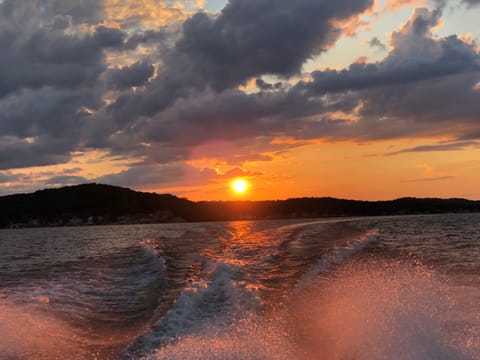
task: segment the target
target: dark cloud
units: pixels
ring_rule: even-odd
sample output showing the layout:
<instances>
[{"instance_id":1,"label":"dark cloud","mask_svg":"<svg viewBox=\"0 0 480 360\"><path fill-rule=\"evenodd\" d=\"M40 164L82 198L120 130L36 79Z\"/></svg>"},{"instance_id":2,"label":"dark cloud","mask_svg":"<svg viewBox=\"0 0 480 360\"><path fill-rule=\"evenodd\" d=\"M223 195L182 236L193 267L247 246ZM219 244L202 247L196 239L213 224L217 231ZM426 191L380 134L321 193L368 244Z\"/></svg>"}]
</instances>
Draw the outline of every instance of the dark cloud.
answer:
<instances>
[{"instance_id":1,"label":"dark cloud","mask_svg":"<svg viewBox=\"0 0 480 360\"><path fill-rule=\"evenodd\" d=\"M110 72L108 76L109 78L108 82L113 88L120 89L124 89L136 86L144 85L152 76L155 69L153 65L149 63L145 62L138 62L128 66L119 69L115 69Z\"/></svg>"},{"instance_id":2,"label":"dark cloud","mask_svg":"<svg viewBox=\"0 0 480 360\"><path fill-rule=\"evenodd\" d=\"M473 6L480 5L480 0L462 0L462 2L470 6Z\"/></svg>"},{"instance_id":3,"label":"dark cloud","mask_svg":"<svg viewBox=\"0 0 480 360\"><path fill-rule=\"evenodd\" d=\"M22 88L40 88L48 86L64 88L77 88L83 86L91 86L105 69L104 58L104 49L121 45L123 41L123 34L119 30L100 27L94 32L86 36L76 35L67 35L62 31L52 30L45 26L33 29L25 28L19 24L15 24L14 28L9 31L0 31L0 44L2 48L2 55L0 59L0 98ZM7 15L2 11L4 6L0 3L0 22L4 21Z\"/></svg>"},{"instance_id":4,"label":"dark cloud","mask_svg":"<svg viewBox=\"0 0 480 360\"><path fill-rule=\"evenodd\" d=\"M412 136L441 136L446 134L460 138L478 128L478 113L480 113L480 92L474 87L480 80L480 57L475 43L468 43L455 35L438 38L432 35L431 28L440 21L440 12L418 9L406 25L392 35L392 50L386 58L380 62L367 64L352 64L348 69L317 71L312 74L313 81L300 83L292 89L309 97L320 96L329 98L329 104L336 100L339 110L352 115L352 102L358 104L354 114L357 121L348 121L347 117L327 120L319 113L318 120L309 133L320 137L365 140L383 139Z\"/></svg>"},{"instance_id":5,"label":"dark cloud","mask_svg":"<svg viewBox=\"0 0 480 360\"><path fill-rule=\"evenodd\" d=\"M278 90L282 88L282 84L281 82L277 82L273 84L265 82L263 79L257 78L255 82L256 85L258 89L265 91L272 90Z\"/></svg>"},{"instance_id":6,"label":"dark cloud","mask_svg":"<svg viewBox=\"0 0 480 360\"><path fill-rule=\"evenodd\" d=\"M42 13L50 18L58 14L66 15L71 17L75 23L96 23L100 21L104 18L104 11L103 2L98 0L80 0L82 1L74 0L37 0L33 2L37 6L38 12Z\"/></svg>"},{"instance_id":7,"label":"dark cloud","mask_svg":"<svg viewBox=\"0 0 480 360\"><path fill-rule=\"evenodd\" d=\"M59 164L68 162L71 158L70 150L72 145L67 140L43 136L34 139L30 142L23 139L12 137L0 137L0 169L22 168L34 166L39 166Z\"/></svg>"},{"instance_id":8,"label":"dark cloud","mask_svg":"<svg viewBox=\"0 0 480 360\"><path fill-rule=\"evenodd\" d=\"M98 108L101 104L99 97L100 93L87 88L81 89L57 89L49 87L40 89L24 89L0 99L0 133L4 136L8 135L23 138L47 135L61 139L67 138L78 139L80 135L79 130L88 120L88 116L81 107L87 107L93 109Z\"/></svg>"},{"instance_id":9,"label":"dark cloud","mask_svg":"<svg viewBox=\"0 0 480 360\"><path fill-rule=\"evenodd\" d=\"M183 36L177 44L171 60L176 62L179 57L189 59L195 72L199 72L216 89L222 89L243 83L250 78L264 74L292 75L297 74L307 59L328 49L336 41L342 30L334 25L332 20L344 20L362 13L374 3L369 0L344 0L334 1L302 0L293 1L287 0L268 0L256 1L230 0L219 16L213 18L204 13L198 13L186 22L183 27Z\"/></svg>"},{"instance_id":10,"label":"dark cloud","mask_svg":"<svg viewBox=\"0 0 480 360\"><path fill-rule=\"evenodd\" d=\"M125 38L125 34L120 30L115 28L111 28L103 26L96 27L96 29L92 37L93 42L97 45L102 49L113 47L112 48L118 47L123 44Z\"/></svg>"},{"instance_id":11,"label":"dark cloud","mask_svg":"<svg viewBox=\"0 0 480 360\"><path fill-rule=\"evenodd\" d=\"M194 91L202 91L209 87L221 91L244 83L250 78L266 74L275 74L287 77L299 73L301 67L307 60L332 46L343 30L333 22L345 20L360 14L373 5L373 0L342 0L333 2L314 0L271 0L255 1L231 0L218 16L213 17L205 13L197 13L184 23L180 38L166 55L157 77L144 92L121 96L110 108L111 114L123 124L138 116L151 116L174 104L177 99L191 96Z\"/></svg>"},{"instance_id":12,"label":"dark cloud","mask_svg":"<svg viewBox=\"0 0 480 360\"><path fill-rule=\"evenodd\" d=\"M273 152L283 150L310 139L344 139L361 141L416 136L433 136L475 140L480 136L478 117L480 110L480 58L477 45L460 36L438 37L431 30L440 23L441 12L419 9L401 29L392 33L389 52L383 60L372 63L355 63L342 70L313 71L308 81L294 82L306 61L330 48L342 33L341 23L360 15L373 4L373 0L267 0L253 1L233 0L216 16L203 13L194 14L175 33L165 29L143 31L141 27L129 27L127 32L105 26L100 1L40 0L4 0L0 6L0 168L4 169L63 163L69 161L73 152L81 150L102 149L121 157L133 157L144 161L123 172L95 179L100 182L139 187L141 182L150 188L160 183L170 186L193 183L195 177L205 180L218 179L218 175L210 170L199 170L180 163L195 156L195 149L216 139L236 147L235 153L218 148L218 156L235 166L249 159L270 160ZM465 149L471 145L466 141L402 150L402 152ZM69 183L83 180L74 172L70 174L53 174L48 182ZM131 65L118 68L107 63L108 58L124 60ZM256 88L243 92L237 87L254 78ZM369 45L381 48L385 45L374 37ZM291 144L273 141L283 137L292 139ZM266 82L273 77L281 82ZM243 176L239 167L234 173Z\"/></svg>"},{"instance_id":13,"label":"dark cloud","mask_svg":"<svg viewBox=\"0 0 480 360\"><path fill-rule=\"evenodd\" d=\"M157 31L151 30L140 32L133 33L131 36L129 36L124 45L123 49L129 50L133 50L137 49L139 45L157 46L161 45L169 40L169 35L172 36L166 31L162 29Z\"/></svg>"},{"instance_id":14,"label":"dark cloud","mask_svg":"<svg viewBox=\"0 0 480 360\"><path fill-rule=\"evenodd\" d=\"M315 100L308 101L299 93L283 91L247 94L237 90L230 90L220 94L210 93L180 102L174 106L153 118L153 121L144 123L144 127L141 131L144 137L142 142L170 144L182 148L189 148L204 143L211 139L219 139L238 142L244 139L251 139L262 135L279 136L287 134L291 131L293 136L302 125L292 120L296 118L306 117L317 113L325 109L323 102Z\"/></svg>"},{"instance_id":15,"label":"dark cloud","mask_svg":"<svg viewBox=\"0 0 480 360\"><path fill-rule=\"evenodd\" d=\"M101 104L98 92L87 88L79 89L57 89L49 87L40 89L24 89L0 99L0 151L0 168L16 168L33 166L51 165L70 161L72 152L83 146L85 133L84 129L92 120L86 108L97 109Z\"/></svg>"},{"instance_id":16,"label":"dark cloud","mask_svg":"<svg viewBox=\"0 0 480 360\"><path fill-rule=\"evenodd\" d=\"M0 160L0 168L10 168L61 163L69 160L71 152L81 147L84 142L84 129L89 121L89 113L98 110L103 104L103 95L101 75L107 68L105 61L105 50L123 46L125 34L118 29L94 25L101 15L100 2L96 1L44 0L30 0L20 1L4 0L0 5L0 45L2 52L0 59Z\"/></svg>"},{"instance_id":17,"label":"dark cloud","mask_svg":"<svg viewBox=\"0 0 480 360\"><path fill-rule=\"evenodd\" d=\"M353 64L343 71L329 70L313 72L311 82L302 82L292 87L284 87L280 84L268 84L262 79L257 79L258 93L246 94L237 90L230 90L219 93L204 91L191 96L187 90L175 93L175 79L159 77L164 80L163 88L154 86L148 90L162 91L152 98L152 108L141 92L138 96L143 101L135 105L142 108L144 117L132 123L136 132L120 132L117 144L128 145L117 150L127 151L129 144L148 143L149 147L138 150L158 162L179 161L188 158L190 149L211 139L222 139L235 142L262 137L270 138L288 136L298 139L324 138L365 140L441 134L450 132L456 125L454 121L475 122L479 111L479 92L473 88L479 80L479 57L475 44L467 43L456 36L435 38L430 30L440 22L440 12L419 9L404 27L392 35L392 50L383 61L371 64ZM127 96L118 100L125 101L126 109L130 108L132 98ZM118 112L119 118L132 119L130 112ZM158 110L155 106L168 108L150 116ZM184 77L185 83L192 82L192 78ZM450 134L461 136L458 129Z\"/></svg>"},{"instance_id":18,"label":"dark cloud","mask_svg":"<svg viewBox=\"0 0 480 360\"><path fill-rule=\"evenodd\" d=\"M374 37L370 40L369 45L372 47L376 47L380 49L381 50L385 50L387 49L386 45L381 42L377 37Z\"/></svg>"},{"instance_id":19,"label":"dark cloud","mask_svg":"<svg viewBox=\"0 0 480 360\"><path fill-rule=\"evenodd\" d=\"M389 87L456 74L475 72L480 71L480 58L475 45L466 43L454 35L437 40L433 38L429 29L439 23L439 11L430 12L425 9L417 9L415 14L407 25L400 31L393 33L392 38L393 49L387 58L377 63L354 63L347 69L339 71L335 70L317 71L312 73L313 81L298 85L310 93L321 94L355 90L370 89L374 87Z\"/></svg>"},{"instance_id":20,"label":"dark cloud","mask_svg":"<svg viewBox=\"0 0 480 360\"><path fill-rule=\"evenodd\" d=\"M49 22L57 16L68 17L72 23L77 24L84 23L91 24L95 24L104 18L104 11L103 1L95 0L24 0L20 1L14 0L0 0L1 12L4 17L2 20L4 26L7 19L13 22L16 20L24 20L25 15L30 16L30 22L24 22L20 24L27 27L33 23L39 21Z\"/></svg>"},{"instance_id":21,"label":"dark cloud","mask_svg":"<svg viewBox=\"0 0 480 360\"><path fill-rule=\"evenodd\" d=\"M132 167L127 170L114 174L108 175L95 179L96 182L122 186L133 187L139 189L152 189L160 184L165 187L169 186L172 187L189 186L203 184L216 177L215 171L207 169L201 170L191 166L181 163L173 163L164 165L146 164L140 164Z\"/></svg>"},{"instance_id":22,"label":"dark cloud","mask_svg":"<svg viewBox=\"0 0 480 360\"><path fill-rule=\"evenodd\" d=\"M249 139L253 148L257 147L254 139L289 136L298 140L320 138L349 140L354 139L360 141L416 136L435 136L448 134L454 137L466 136L465 131L472 132L478 127L479 100L480 92L473 87L480 81L480 59L475 43L469 43L454 35L447 37L435 37L430 29L440 22L440 12L418 9L406 25L392 35L392 50L384 60L376 63L356 63L341 71L333 70L316 71L312 75L312 81L299 83L293 87L272 85L259 78L256 82L259 92L247 94L237 90L229 90L220 92L206 91L190 96L188 91L173 96L174 85L168 93L158 93L157 100L161 101L171 97L168 108L150 117L146 111L141 119L134 122L135 134L125 132L119 135L122 144L149 143L149 147L142 150L157 162L180 161L188 158L190 149L211 139L221 139L237 142ZM130 114L123 113L125 119L131 119Z\"/></svg>"}]
</instances>

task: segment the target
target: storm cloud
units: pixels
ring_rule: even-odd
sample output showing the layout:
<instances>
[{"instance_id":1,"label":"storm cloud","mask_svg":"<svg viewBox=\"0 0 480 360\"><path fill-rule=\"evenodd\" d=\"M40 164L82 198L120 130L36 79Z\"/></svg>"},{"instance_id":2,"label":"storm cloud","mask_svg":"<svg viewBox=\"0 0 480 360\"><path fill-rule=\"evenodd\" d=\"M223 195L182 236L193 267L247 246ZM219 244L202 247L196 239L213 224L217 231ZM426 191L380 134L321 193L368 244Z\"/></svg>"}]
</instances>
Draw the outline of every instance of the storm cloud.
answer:
<instances>
[{"instance_id":1,"label":"storm cloud","mask_svg":"<svg viewBox=\"0 0 480 360\"><path fill-rule=\"evenodd\" d=\"M149 63L145 62L136 62L134 64L117 69L112 70L109 75L109 84L113 87L119 89L128 89L134 87L143 85L151 78L153 74L155 69L153 65Z\"/></svg>"},{"instance_id":2,"label":"storm cloud","mask_svg":"<svg viewBox=\"0 0 480 360\"><path fill-rule=\"evenodd\" d=\"M215 90L221 90L244 82L250 78L264 74L274 74L286 76L298 74L304 62L313 56L325 51L332 46L341 34L342 28L334 23L334 19L338 22L362 13L373 5L372 0L346 0L334 1L302 0L293 1L285 0L265 0L252 2L240 0L231 0L216 19L204 13L197 14L183 24L183 34L170 58L171 63L179 58L189 59L195 72L199 73Z\"/></svg>"},{"instance_id":3,"label":"storm cloud","mask_svg":"<svg viewBox=\"0 0 480 360\"><path fill-rule=\"evenodd\" d=\"M331 47L342 33L342 27L338 24L362 13L373 5L373 0L343 0L334 2L315 0L268 0L249 2L238 0L231 0L218 16L214 17L205 13L197 13L183 24L181 36L170 51L165 55L163 67L159 71L157 78L142 92L120 97L110 109L114 117L131 119L137 116L151 116L162 111L173 104L179 98L185 98L196 92L210 88L218 92L243 84L250 78L265 74L273 74L286 77L298 74L306 61Z\"/></svg>"},{"instance_id":4,"label":"storm cloud","mask_svg":"<svg viewBox=\"0 0 480 360\"><path fill-rule=\"evenodd\" d=\"M269 85L260 79L255 81L260 91L250 94L237 90L230 90L217 93L210 91L194 97L182 99L175 104L153 116L150 121L137 122L139 141L154 144L148 149L157 154L163 146L169 149L167 157L153 155L157 161L168 161L169 155L179 159L188 157L189 152L184 150L214 138L219 138L236 141L261 137L271 139L275 137L292 136L298 140L321 138L341 140L354 139L358 141L390 139L411 136L434 136L441 133L459 137L466 136L468 132L478 128L479 98L480 92L474 88L480 80L480 57L475 43L469 43L454 35L446 37L435 37L430 30L440 22L440 12L418 9L404 26L392 34L391 41L392 50L384 60L374 63L356 63L343 70L326 70L312 72L310 81L302 81L293 86ZM470 126L459 127L459 121Z\"/></svg>"},{"instance_id":5,"label":"storm cloud","mask_svg":"<svg viewBox=\"0 0 480 360\"><path fill-rule=\"evenodd\" d=\"M475 41L459 34L441 36L434 34L443 19L441 10L417 9L406 23L392 33L387 46L377 38L371 38L370 46L385 50L385 57L379 61L354 63L344 68L322 68L305 74L305 64L330 50L350 26L373 7L373 0L264 0L254 1L232 0L217 14L200 11L186 15L177 26L148 28L107 19L104 1L36 0L3 0L0 8L0 170L67 163L77 151L102 150L113 156L139 160L129 169L93 180L131 186L141 177L144 182L171 184L193 171L199 179L215 179L215 174L193 170L186 163L203 144L220 140L236 148L235 156L225 151L222 159L235 166L246 160L270 160L272 154L313 139L366 141L429 136L451 138L452 144L461 139L476 141L480 133L480 54ZM50 183L72 183L83 180L82 176L61 174L51 178ZM464 147L445 144L450 150ZM477 5L479 1L467 0L468 5ZM278 138L290 138L288 142L274 141Z\"/></svg>"},{"instance_id":6,"label":"storm cloud","mask_svg":"<svg viewBox=\"0 0 480 360\"><path fill-rule=\"evenodd\" d=\"M351 111L353 102L357 103L357 120L347 125L339 121L337 130L325 136L344 136L348 138L367 139L385 139L397 137L434 135L447 132L450 136L462 137L467 132L478 127L478 114L480 110L480 92L474 88L480 79L480 57L476 43L466 41L455 35L444 37L435 37L430 30L440 22L440 12L418 8L409 21L399 30L393 33L391 39L392 49L386 58L376 63L356 63L343 70L328 70L312 72L312 81L298 83L293 89L309 96L330 96L337 93L338 107L346 113ZM458 127L459 122L470 125Z\"/></svg>"},{"instance_id":7,"label":"storm cloud","mask_svg":"<svg viewBox=\"0 0 480 360\"><path fill-rule=\"evenodd\" d=\"M87 1L80 4L75 1L38 1L32 0L20 1L6 0L0 3L0 44L2 51L0 58L0 168L10 168L46 165L67 162L71 157L71 152L81 146L83 129L87 120L86 109L93 111L102 105L101 75L107 68L105 61L105 50L117 48L123 45L125 34L119 29L92 25L101 19L101 9L96 1ZM93 27L84 28L87 24Z\"/></svg>"}]
</instances>

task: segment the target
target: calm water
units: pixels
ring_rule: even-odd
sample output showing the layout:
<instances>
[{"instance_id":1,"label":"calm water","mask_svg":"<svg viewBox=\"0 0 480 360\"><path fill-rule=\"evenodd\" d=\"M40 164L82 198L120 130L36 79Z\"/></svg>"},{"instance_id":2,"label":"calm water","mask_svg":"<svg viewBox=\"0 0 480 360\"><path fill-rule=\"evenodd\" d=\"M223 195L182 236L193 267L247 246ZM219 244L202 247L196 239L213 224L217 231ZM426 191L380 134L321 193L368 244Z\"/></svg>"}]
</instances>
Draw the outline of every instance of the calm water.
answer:
<instances>
[{"instance_id":1,"label":"calm water","mask_svg":"<svg viewBox=\"0 0 480 360\"><path fill-rule=\"evenodd\" d=\"M0 230L0 359L324 359L480 359L480 214L394 217L370 219L242 222L194 224L171 224L12 230Z\"/></svg>"}]
</instances>

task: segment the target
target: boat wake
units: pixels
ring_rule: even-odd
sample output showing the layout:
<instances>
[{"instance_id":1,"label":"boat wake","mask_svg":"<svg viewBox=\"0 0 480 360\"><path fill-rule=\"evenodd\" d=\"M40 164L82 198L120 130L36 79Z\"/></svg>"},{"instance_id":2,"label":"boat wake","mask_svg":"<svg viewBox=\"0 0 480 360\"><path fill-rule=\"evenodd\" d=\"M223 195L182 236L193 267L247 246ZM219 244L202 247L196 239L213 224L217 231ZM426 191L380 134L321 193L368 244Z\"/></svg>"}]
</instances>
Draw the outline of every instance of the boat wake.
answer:
<instances>
[{"instance_id":1,"label":"boat wake","mask_svg":"<svg viewBox=\"0 0 480 360\"><path fill-rule=\"evenodd\" d=\"M473 273L471 282L463 274L458 281L409 256L400 257L387 252L383 232L375 226L366 225L350 219L304 222L245 222L172 226L154 237L149 229L148 235L129 244L125 243L108 257L86 257L66 262L60 267L53 267L47 278L34 279L31 271L23 282L18 281L0 290L0 359L119 359L166 360L185 359L346 360L476 360L480 359L480 314L477 280Z\"/></svg>"}]
</instances>

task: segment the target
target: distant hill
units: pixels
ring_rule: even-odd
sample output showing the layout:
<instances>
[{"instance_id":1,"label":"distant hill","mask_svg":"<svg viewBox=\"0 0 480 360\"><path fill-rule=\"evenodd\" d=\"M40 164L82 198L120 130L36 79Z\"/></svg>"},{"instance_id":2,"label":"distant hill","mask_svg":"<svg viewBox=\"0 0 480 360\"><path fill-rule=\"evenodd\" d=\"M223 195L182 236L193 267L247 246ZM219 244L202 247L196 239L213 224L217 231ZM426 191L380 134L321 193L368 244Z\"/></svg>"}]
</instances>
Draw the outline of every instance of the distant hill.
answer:
<instances>
[{"instance_id":1,"label":"distant hill","mask_svg":"<svg viewBox=\"0 0 480 360\"><path fill-rule=\"evenodd\" d=\"M24 226L29 225L38 226L73 225L87 223L147 222L162 221L173 221L177 216L188 217L188 211L195 204L185 199L181 199L169 194L162 195L151 193L138 192L130 189L107 185L97 184L84 184L82 185L42 190L29 194L22 194L0 197L0 226Z\"/></svg>"},{"instance_id":2,"label":"distant hill","mask_svg":"<svg viewBox=\"0 0 480 360\"><path fill-rule=\"evenodd\" d=\"M75 186L42 190L29 194L12 195L0 197L0 227L56 226L94 224L144 223L190 221L209 221L249 219L294 218L341 216L370 216L404 214L421 214L459 212L480 212L480 202L461 199L429 199L405 198L389 201L361 201L330 198L304 198L273 201L260 201L194 202L171 195L140 192L125 188L99 184L86 184Z\"/></svg>"}]
</instances>

